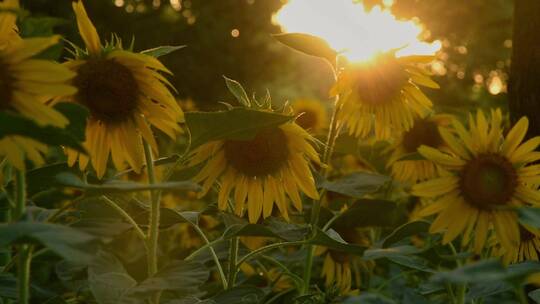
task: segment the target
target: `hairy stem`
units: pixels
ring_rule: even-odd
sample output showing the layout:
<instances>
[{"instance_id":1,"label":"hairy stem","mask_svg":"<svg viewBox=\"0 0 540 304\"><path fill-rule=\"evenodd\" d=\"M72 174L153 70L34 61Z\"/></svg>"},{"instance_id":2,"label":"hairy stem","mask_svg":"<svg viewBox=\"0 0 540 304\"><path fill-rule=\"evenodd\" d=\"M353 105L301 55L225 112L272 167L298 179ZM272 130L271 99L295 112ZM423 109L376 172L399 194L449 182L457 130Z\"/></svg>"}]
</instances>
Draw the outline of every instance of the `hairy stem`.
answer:
<instances>
[{"instance_id":1,"label":"hairy stem","mask_svg":"<svg viewBox=\"0 0 540 304\"><path fill-rule=\"evenodd\" d=\"M229 261L228 274L228 288L230 288L234 287L236 277L237 257L238 256L239 238L237 237L233 237L230 241Z\"/></svg>"},{"instance_id":2,"label":"hairy stem","mask_svg":"<svg viewBox=\"0 0 540 304\"><path fill-rule=\"evenodd\" d=\"M228 288L228 282L218 257L215 251L210 242L200 227L190 221L188 221L196 231L203 240L208 247L209 250L215 263L222 282L223 288L226 289Z\"/></svg>"},{"instance_id":3,"label":"hairy stem","mask_svg":"<svg viewBox=\"0 0 540 304\"><path fill-rule=\"evenodd\" d=\"M321 175L326 178L329 172L328 167L333 151L336 139L339 133L338 116L340 109L339 96L336 96L334 108L330 124L330 126L322 159L323 165L321 168ZM306 259L303 276L304 284L300 292L303 295L307 294L310 284L315 248L314 246L310 245L306 248L307 250ZM314 200L311 214L310 223L313 229L313 234L315 234L319 219L322 196L319 200ZM325 193L323 192L321 196Z\"/></svg>"},{"instance_id":4,"label":"hairy stem","mask_svg":"<svg viewBox=\"0 0 540 304\"><path fill-rule=\"evenodd\" d=\"M27 244L19 245L18 262L17 282L18 298L18 302L21 304L26 304L30 303L30 268L32 256L32 246ZM14 214L16 219L20 219L26 211L26 187L25 172L22 170L16 170L15 175L15 184L16 190Z\"/></svg>"},{"instance_id":5,"label":"hairy stem","mask_svg":"<svg viewBox=\"0 0 540 304\"><path fill-rule=\"evenodd\" d=\"M25 244L19 246L18 263L18 276L17 280L18 298L18 304L26 304L30 303L30 272L32 256L32 251L33 249L31 245Z\"/></svg>"},{"instance_id":6,"label":"hairy stem","mask_svg":"<svg viewBox=\"0 0 540 304\"><path fill-rule=\"evenodd\" d=\"M158 191L150 191L151 200L148 235L146 236L148 252L148 276L150 277L156 274L158 270L158 243L160 219L160 199ZM147 142L143 140L143 144L145 156L148 179L148 184L155 184L156 180L153 157L151 147ZM159 303L160 294L156 293L152 299L152 303Z\"/></svg>"},{"instance_id":7,"label":"hairy stem","mask_svg":"<svg viewBox=\"0 0 540 304\"><path fill-rule=\"evenodd\" d=\"M236 264L236 268L240 267L242 264L250 259L255 257L269 250L281 247L302 245L306 243L306 241L290 241L292 242L287 242L275 243L256 249L242 257Z\"/></svg>"},{"instance_id":8,"label":"hairy stem","mask_svg":"<svg viewBox=\"0 0 540 304\"><path fill-rule=\"evenodd\" d=\"M147 238L145 234L132 217L115 202L106 196L104 195L100 197L102 198L102 199L106 204L114 209L118 212L118 214L122 216L126 221L132 225L135 230L135 231L141 240L145 245L146 247Z\"/></svg>"},{"instance_id":9,"label":"hairy stem","mask_svg":"<svg viewBox=\"0 0 540 304\"><path fill-rule=\"evenodd\" d=\"M14 219L17 220L26 212L26 187L25 172L21 170L16 170L15 173L16 195L15 198L16 199L14 213Z\"/></svg>"}]
</instances>

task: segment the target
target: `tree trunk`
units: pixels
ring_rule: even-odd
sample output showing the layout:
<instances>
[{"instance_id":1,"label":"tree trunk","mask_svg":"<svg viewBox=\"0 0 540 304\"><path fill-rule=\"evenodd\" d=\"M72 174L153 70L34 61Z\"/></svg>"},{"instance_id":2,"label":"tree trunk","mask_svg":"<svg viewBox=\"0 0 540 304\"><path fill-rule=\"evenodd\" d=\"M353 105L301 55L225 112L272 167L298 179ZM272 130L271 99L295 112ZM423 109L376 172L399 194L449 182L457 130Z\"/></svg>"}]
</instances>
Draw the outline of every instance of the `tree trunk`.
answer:
<instances>
[{"instance_id":1,"label":"tree trunk","mask_svg":"<svg viewBox=\"0 0 540 304\"><path fill-rule=\"evenodd\" d=\"M540 0L515 0L512 61L509 84L509 105L510 115L513 122L517 121L522 116L528 116L530 123L528 137L536 136L540 136Z\"/></svg>"}]
</instances>

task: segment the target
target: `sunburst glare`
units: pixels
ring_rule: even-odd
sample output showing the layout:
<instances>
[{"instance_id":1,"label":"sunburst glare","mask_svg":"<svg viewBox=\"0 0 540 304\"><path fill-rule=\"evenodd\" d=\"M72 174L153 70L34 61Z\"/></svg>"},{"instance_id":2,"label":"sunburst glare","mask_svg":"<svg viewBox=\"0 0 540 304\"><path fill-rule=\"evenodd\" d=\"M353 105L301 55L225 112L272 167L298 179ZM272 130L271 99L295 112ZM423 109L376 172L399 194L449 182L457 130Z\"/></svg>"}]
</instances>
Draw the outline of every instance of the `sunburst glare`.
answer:
<instances>
[{"instance_id":1,"label":"sunburst glare","mask_svg":"<svg viewBox=\"0 0 540 304\"><path fill-rule=\"evenodd\" d=\"M440 41L435 41L431 43L423 42L419 37L425 32L423 26L416 21L411 20L407 21L398 20L387 8L394 2L388 1L383 2L388 6L384 8L376 6L368 12L361 3L355 3L351 0L290 0L273 16L273 22L281 26L284 32L296 32L313 34L326 40L335 50L342 52L350 61L362 61L367 60L377 53L399 48L397 56L412 55L428 55L435 54L441 47Z\"/></svg>"}]
</instances>

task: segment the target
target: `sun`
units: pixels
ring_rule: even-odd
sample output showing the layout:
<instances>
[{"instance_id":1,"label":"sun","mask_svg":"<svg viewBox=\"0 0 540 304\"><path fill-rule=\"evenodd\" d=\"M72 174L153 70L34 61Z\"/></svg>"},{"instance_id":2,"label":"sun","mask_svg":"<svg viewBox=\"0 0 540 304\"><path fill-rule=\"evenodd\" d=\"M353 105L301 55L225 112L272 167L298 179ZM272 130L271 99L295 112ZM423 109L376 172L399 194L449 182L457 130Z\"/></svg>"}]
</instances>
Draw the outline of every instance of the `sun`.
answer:
<instances>
[{"instance_id":1,"label":"sun","mask_svg":"<svg viewBox=\"0 0 540 304\"><path fill-rule=\"evenodd\" d=\"M425 31L421 24L416 21L399 21L387 8L392 5L393 1L384 1L385 7L376 6L367 13L362 3L355 3L351 0L289 0L273 17L273 22L281 26L283 32L292 32L307 33L318 36L324 39L335 49L352 61L365 61L370 59L378 53L395 49L399 49L397 56L412 55L434 55L441 47L441 41L436 41L430 43L424 42L419 38Z\"/></svg>"}]
</instances>

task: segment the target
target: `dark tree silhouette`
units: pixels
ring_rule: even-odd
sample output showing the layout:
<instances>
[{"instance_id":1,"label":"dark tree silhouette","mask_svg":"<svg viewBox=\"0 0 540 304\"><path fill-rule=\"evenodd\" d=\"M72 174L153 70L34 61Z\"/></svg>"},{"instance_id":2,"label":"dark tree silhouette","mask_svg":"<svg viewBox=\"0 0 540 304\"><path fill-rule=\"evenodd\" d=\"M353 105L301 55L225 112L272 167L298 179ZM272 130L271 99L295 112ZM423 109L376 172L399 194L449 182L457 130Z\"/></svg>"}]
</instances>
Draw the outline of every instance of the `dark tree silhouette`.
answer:
<instances>
[{"instance_id":1,"label":"dark tree silhouette","mask_svg":"<svg viewBox=\"0 0 540 304\"><path fill-rule=\"evenodd\" d=\"M509 107L512 120L515 121L520 117L526 115L530 121L528 137L540 135L540 30L540 1L536 0L515 0L513 49L509 88Z\"/></svg>"}]
</instances>

